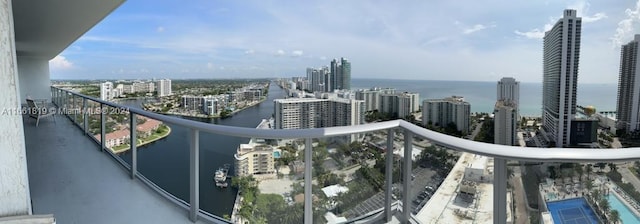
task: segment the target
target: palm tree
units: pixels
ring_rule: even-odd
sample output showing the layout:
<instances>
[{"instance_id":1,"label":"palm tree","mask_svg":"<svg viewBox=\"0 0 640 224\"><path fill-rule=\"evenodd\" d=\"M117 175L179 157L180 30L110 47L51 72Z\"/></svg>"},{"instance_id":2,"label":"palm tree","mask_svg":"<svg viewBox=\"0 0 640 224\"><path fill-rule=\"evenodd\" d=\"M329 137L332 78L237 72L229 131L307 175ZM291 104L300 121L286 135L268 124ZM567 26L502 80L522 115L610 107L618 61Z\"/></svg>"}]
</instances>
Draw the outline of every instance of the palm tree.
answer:
<instances>
[{"instance_id":1,"label":"palm tree","mask_svg":"<svg viewBox=\"0 0 640 224\"><path fill-rule=\"evenodd\" d=\"M590 192L591 192L594 186L593 181L589 179L588 179L585 184L586 189Z\"/></svg>"},{"instance_id":2,"label":"palm tree","mask_svg":"<svg viewBox=\"0 0 640 224\"><path fill-rule=\"evenodd\" d=\"M612 210L610 213L609 221L615 224L620 222L621 221L619 212L616 210Z\"/></svg>"},{"instance_id":3,"label":"palm tree","mask_svg":"<svg viewBox=\"0 0 640 224\"><path fill-rule=\"evenodd\" d=\"M592 164L587 164L586 169L586 171L588 179L590 178L590 173L593 171Z\"/></svg>"},{"instance_id":4,"label":"palm tree","mask_svg":"<svg viewBox=\"0 0 640 224\"><path fill-rule=\"evenodd\" d=\"M579 176L579 180L581 181L582 179L583 173L584 175L583 165L581 164L575 164L574 168L575 172L577 172Z\"/></svg>"},{"instance_id":5,"label":"palm tree","mask_svg":"<svg viewBox=\"0 0 640 224\"><path fill-rule=\"evenodd\" d=\"M591 192L592 197L591 198L595 205L595 202L599 202L600 198L602 197L601 193L599 189L596 189Z\"/></svg>"},{"instance_id":6,"label":"palm tree","mask_svg":"<svg viewBox=\"0 0 640 224\"><path fill-rule=\"evenodd\" d=\"M607 199L603 197L599 201L600 208L602 209L603 213L604 214L608 213L608 212L610 208L610 207L609 203Z\"/></svg>"},{"instance_id":7,"label":"palm tree","mask_svg":"<svg viewBox=\"0 0 640 224\"><path fill-rule=\"evenodd\" d=\"M617 165L613 163L609 163L608 166L610 167L610 171L617 171Z\"/></svg>"}]
</instances>

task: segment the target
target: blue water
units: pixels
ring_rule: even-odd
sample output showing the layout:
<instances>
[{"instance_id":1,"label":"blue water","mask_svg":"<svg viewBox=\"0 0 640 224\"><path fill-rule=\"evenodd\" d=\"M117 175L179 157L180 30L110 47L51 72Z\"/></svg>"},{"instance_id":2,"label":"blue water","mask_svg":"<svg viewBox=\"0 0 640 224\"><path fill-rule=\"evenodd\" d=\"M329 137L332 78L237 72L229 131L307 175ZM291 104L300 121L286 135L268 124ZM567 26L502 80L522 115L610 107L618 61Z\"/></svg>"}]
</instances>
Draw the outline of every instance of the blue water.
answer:
<instances>
[{"instance_id":1,"label":"blue water","mask_svg":"<svg viewBox=\"0 0 640 224\"><path fill-rule=\"evenodd\" d=\"M454 95L464 96L466 101L470 103L472 112L492 112L496 101L496 86L498 80L485 82L469 81L445 81L411 80L371 79L352 79L352 89L368 89L372 87L386 87L395 88L399 91L416 92L420 94L421 100L428 99L442 98ZM617 93L617 84L584 84L578 83L577 103L584 106L591 105L595 106L598 111L615 111L616 107ZM520 114L526 116L540 116L542 108L542 83L520 83Z\"/></svg>"},{"instance_id":2,"label":"blue water","mask_svg":"<svg viewBox=\"0 0 640 224\"><path fill-rule=\"evenodd\" d=\"M280 152L276 151L273 152L273 157L276 158L280 158Z\"/></svg>"},{"instance_id":3,"label":"blue water","mask_svg":"<svg viewBox=\"0 0 640 224\"><path fill-rule=\"evenodd\" d=\"M623 223L627 224L628 223L640 223L640 218L636 216L633 212L618 199L618 197L613 194L609 194L607 197L609 203L612 210L617 210Z\"/></svg>"},{"instance_id":4,"label":"blue water","mask_svg":"<svg viewBox=\"0 0 640 224\"><path fill-rule=\"evenodd\" d=\"M595 224L599 223L595 213L588 204L585 198L574 198L565 200L550 202L547 203L547 207L553 219L554 223L561 224L581 224L590 223Z\"/></svg>"}]
</instances>

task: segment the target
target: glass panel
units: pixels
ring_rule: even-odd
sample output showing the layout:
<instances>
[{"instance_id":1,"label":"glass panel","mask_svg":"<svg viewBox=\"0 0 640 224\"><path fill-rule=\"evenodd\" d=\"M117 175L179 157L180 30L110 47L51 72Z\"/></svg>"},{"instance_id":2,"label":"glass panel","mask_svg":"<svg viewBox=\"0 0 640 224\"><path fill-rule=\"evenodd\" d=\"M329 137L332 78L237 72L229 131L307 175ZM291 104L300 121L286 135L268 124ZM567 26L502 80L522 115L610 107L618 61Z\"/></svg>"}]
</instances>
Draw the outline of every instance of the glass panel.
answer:
<instances>
[{"instance_id":1,"label":"glass panel","mask_svg":"<svg viewBox=\"0 0 640 224\"><path fill-rule=\"evenodd\" d=\"M101 114L103 113L99 103L91 100L87 100L88 123L88 131L90 135L94 138L94 140L100 143L101 139Z\"/></svg>"},{"instance_id":2,"label":"glass panel","mask_svg":"<svg viewBox=\"0 0 640 224\"><path fill-rule=\"evenodd\" d=\"M130 150L130 143L129 112L126 110L105 105L103 108L104 112L107 116L105 120L105 146L111 153L116 154L120 154L126 152ZM125 160L129 165L129 160Z\"/></svg>"},{"instance_id":3,"label":"glass panel","mask_svg":"<svg viewBox=\"0 0 640 224\"><path fill-rule=\"evenodd\" d=\"M238 192L237 202L231 201L231 214L215 214L229 219L234 223L248 222L253 223L259 222L274 223L302 223L304 210L304 140L251 139L247 140L235 147L232 166L233 176L230 181L233 192ZM228 189L220 189L219 192L212 192L221 195ZM216 182L207 180L207 187ZM314 204L320 200L315 195ZM208 177L212 176L209 171Z\"/></svg>"},{"instance_id":4,"label":"glass panel","mask_svg":"<svg viewBox=\"0 0 640 224\"><path fill-rule=\"evenodd\" d=\"M83 117L82 110L82 98L78 96L74 95L73 94L72 98L74 119L74 122L81 127L82 127L82 115Z\"/></svg>"},{"instance_id":5,"label":"glass panel","mask_svg":"<svg viewBox=\"0 0 640 224\"><path fill-rule=\"evenodd\" d=\"M325 183L319 187L324 187L327 191L331 191L332 184L336 182L341 186L347 187L340 193L328 199L336 204L334 209L329 209L334 215L351 220L358 218L370 212L377 211L384 207L385 196L384 192L385 186L385 159L383 151L386 149L386 132L375 132L373 133L365 133L335 138L329 145L329 159L325 161L325 165L329 174L323 178Z\"/></svg>"}]
</instances>

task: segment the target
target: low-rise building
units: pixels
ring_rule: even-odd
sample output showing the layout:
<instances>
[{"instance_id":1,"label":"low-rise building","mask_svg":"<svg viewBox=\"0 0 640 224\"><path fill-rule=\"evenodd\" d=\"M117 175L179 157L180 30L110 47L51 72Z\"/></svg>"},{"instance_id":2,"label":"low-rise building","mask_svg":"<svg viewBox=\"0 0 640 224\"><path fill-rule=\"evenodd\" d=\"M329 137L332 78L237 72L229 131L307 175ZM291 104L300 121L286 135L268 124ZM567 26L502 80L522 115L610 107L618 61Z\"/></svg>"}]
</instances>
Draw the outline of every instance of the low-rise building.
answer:
<instances>
[{"instance_id":1,"label":"low-rise building","mask_svg":"<svg viewBox=\"0 0 640 224\"><path fill-rule=\"evenodd\" d=\"M261 175L270 174L275 174L276 170L275 171L274 152L282 153L279 150L269 145L261 144L249 144L240 144L235 155L234 154L235 162L235 171L237 176Z\"/></svg>"}]
</instances>

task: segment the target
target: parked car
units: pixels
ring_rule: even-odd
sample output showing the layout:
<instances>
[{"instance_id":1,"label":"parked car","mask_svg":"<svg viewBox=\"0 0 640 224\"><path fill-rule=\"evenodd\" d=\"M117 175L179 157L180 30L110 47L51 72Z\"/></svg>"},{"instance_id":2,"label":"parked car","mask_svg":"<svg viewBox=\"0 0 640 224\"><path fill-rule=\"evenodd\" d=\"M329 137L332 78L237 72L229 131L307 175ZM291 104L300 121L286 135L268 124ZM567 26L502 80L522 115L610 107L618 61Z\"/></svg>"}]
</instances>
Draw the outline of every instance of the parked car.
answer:
<instances>
[{"instance_id":1,"label":"parked car","mask_svg":"<svg viewBox=\"0 0 640 224\"><path fill-rule=\"evenodd\" d=\"M431 186L427 186L425 187L425 191L426 191L430 193L434 193L435 191L435 189Z\"/></svg>"}]
</instances>

